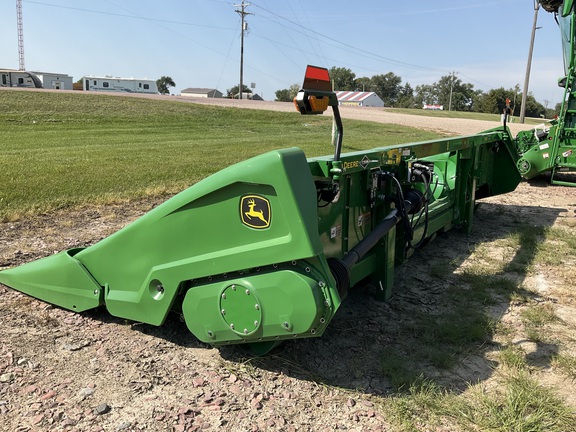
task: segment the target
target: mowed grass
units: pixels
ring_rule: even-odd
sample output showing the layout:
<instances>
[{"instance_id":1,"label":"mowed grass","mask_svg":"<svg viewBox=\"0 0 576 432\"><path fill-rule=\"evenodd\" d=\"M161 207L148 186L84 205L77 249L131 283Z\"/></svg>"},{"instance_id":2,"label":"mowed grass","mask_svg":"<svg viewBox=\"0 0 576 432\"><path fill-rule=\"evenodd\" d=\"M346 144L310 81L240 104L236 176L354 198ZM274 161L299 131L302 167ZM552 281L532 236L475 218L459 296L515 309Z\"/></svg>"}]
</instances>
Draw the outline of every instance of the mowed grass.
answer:
<instances>
[{"instance_id":1,"label":"mowed grass","mask_svg":"<svg viewBox=\"0 0 576 432\"><path fill-rule=\"evenodd\" d=\"M474 112L462 111L434 110L430 110L407 108L385 108L389 111L401 114L425 116L429 117L446 118L456 118L478 120L486 121L501 122L501 114L494 114ZM525 123L531 125L540 124L547 121L546 119L534 118L525 118ZM510 121L516 123L520 122L519 117L512 117Z\"/></svg>"},{"instance_id":2,"label":"mowed grass","mask_svg":"<svg viewBox=\"0 0 576 432\"><path fill-rule=\"evenodd\" d=\"M302 148L308 157L331 154L331 115L303 116L296 112L288 113L207 106L181 102L83 93L65 93L7 90L0 93L0 221L65 207L98 204L175 193L227 166L270 150L296 146ZM344 151L353 151L400 143L434 139L440 137L435 133L397 126L345 120Z\"/></svg>"}]
</instances>

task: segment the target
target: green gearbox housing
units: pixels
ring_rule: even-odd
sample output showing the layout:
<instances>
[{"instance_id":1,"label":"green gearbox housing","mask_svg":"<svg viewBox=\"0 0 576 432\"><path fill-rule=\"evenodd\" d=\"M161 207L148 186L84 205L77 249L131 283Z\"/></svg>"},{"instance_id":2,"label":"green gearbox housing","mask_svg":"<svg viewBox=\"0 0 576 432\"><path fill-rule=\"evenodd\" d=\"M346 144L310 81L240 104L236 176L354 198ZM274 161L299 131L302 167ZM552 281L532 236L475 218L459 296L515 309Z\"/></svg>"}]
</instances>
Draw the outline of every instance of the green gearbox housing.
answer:
<instances>
[{"instance_id":1,"label":"green gearbox housing","mask_svg":"<svg viewBox=\"0 0 576 432\"><path fill-rule=\"evenodd\" d=\"M181 309L188 327L198 339L215 345L253 340L263 342L322 333L340 303L318 234L315 186L302 150L286 149L265 154L219 172L174 197L115 234L88 248L67 251L0 273L2 283L45 301L79 312L104 305L112 315L160 326L172 308Z\"/></svg>"}]
</instances>

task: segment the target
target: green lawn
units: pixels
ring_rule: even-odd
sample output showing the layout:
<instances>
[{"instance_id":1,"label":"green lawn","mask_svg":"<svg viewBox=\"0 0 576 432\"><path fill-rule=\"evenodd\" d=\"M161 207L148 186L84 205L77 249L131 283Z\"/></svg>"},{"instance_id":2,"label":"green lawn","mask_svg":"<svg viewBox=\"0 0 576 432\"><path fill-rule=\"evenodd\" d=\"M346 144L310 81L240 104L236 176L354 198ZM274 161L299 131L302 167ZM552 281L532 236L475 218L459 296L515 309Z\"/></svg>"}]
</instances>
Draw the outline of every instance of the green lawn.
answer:
<instances>
[{"instance_id":1,"label":"green lawn","mask_svg":"<svg viewBox=\"0 0 576 432\"><path fill-rule=\"evenodd\" d=\"M473 112L450 111L444 110L440 111L419 109L399 108L386 108L387 111L401 114L427 116L430 117L453 118L460 118L478 120L500 122L501 118L500 114L493 114ZM547 120L544 119L532 118L526 118L525 123L530 125L539 124ZM516 123L520 122L519 117L512 117L511 122Z\"/></svg>"},{"instance_id":2,"label":"green lawn","mask_svg":"<svg viewBox=\"0 0 576 432\"><path fill-rule=\"evenodd\" d=\"M0 214L0 221L16 218L24 214L50 211L57 208L111 202L121 199L136 199L146 196L176 193L216 171L237 162L273 149L296 146L302 148L309 157L332 153L331 140L331 116L302 116L296 112L289 113L216 107L171 101L81 93L80 94L22 91L0 91ZM398 126L345 120L344 151L353 151L393 144L438 138L438 134Z\"/></svg>"}]
</instances>

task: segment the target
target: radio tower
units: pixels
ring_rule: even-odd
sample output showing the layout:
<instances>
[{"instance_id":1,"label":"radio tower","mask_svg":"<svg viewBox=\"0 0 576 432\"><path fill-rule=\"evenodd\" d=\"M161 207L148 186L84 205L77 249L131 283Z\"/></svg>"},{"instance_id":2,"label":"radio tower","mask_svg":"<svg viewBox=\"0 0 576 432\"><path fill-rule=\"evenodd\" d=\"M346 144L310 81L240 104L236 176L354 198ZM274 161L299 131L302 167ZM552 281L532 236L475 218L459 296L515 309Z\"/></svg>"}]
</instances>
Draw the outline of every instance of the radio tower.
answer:
<instances>
[{"instance_id":1,"label":"radio tower","mask_svg":"<svg viewBox=\"0 0 576 432\"><path fill-rule=\"evenodd\" d=\"M23 29L22 10L22 0L16 0L17 18L18 41L19 61L19 70L23 71L25 70L24 51Z\"/></svg>"}]
</instances>

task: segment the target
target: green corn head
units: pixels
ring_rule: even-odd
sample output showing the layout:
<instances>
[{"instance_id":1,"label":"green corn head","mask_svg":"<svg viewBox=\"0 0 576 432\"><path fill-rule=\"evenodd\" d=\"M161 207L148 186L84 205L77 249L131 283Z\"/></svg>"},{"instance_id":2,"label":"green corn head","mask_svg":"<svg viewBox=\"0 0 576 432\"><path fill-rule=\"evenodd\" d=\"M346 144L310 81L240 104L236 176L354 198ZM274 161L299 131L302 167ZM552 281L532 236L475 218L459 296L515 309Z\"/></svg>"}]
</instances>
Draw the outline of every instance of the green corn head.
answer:
<instances>
[{"instance_id":1,"label":"green corn head","mask_svg":"<svg viewBox=\"0 0 576 432\"><path fill-rule=\"evenodd\" d=\"M215 345L246 343L257 353L265 353L282 340L321 336L350 288L369 277L380 289L380 298L387 299L392 293L395 266L435 234L455 226L471 227L474 207L479 198L512 191L520 181L513 144L507 129L493 130L478 135L378 148L363 152L341 154L342 128L336 97L330 90L327 70L309 67L304 87L295 103L302 114L322 113L329 105L333 108L337 126L334 155L309 159L297 148L274 151L231 166L185 190L120 231L90 247L70 250L0 273L2 283L47 302L78 312L103 306L114 316L161 326L171 310L182 314L189 330L201 341Z\"/></svg>"}]
</instances>

